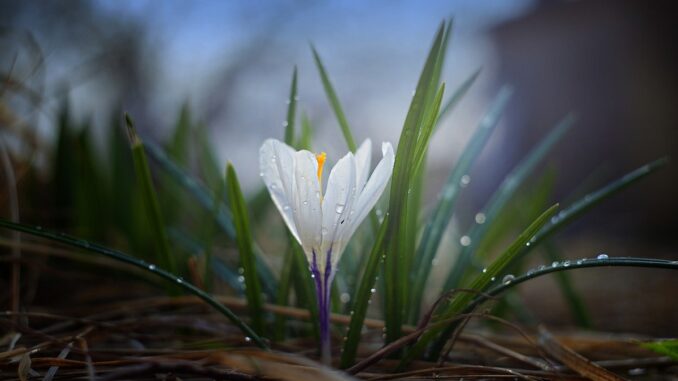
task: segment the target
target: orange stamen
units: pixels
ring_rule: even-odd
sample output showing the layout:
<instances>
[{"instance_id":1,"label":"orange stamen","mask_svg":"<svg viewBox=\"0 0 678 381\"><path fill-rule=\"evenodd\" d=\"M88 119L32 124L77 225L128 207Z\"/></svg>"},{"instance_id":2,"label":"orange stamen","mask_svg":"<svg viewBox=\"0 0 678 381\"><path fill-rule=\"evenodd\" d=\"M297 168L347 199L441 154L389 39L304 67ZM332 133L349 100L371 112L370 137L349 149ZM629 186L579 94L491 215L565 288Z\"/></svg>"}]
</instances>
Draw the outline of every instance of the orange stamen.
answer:
<instances>
[{"instance_id":1,"label":"orange stamen","mask_svg":"<svg viewBox=\"0 0 678 381\"><path fill-rule=\"evenodd\" d=\"M326 156L327 156L325 152L322 152L316 155L316 159L318 164L317 176L320 183L322 183L322 174L324 165L326 160Z\"/></svg>"}]
</instances>

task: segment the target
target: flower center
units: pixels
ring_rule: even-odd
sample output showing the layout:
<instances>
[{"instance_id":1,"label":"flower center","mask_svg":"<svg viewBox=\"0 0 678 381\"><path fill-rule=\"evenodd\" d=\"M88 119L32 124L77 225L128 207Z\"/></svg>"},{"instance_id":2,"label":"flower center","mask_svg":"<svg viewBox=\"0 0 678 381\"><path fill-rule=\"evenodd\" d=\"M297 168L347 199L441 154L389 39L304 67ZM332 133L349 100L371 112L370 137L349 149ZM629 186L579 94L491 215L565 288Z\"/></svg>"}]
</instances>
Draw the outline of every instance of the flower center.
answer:
<instances>
[{"instance_id":1,"label":"flower center","mask_svg":"<svg viewBox=\"0 0 678 381\"><path fill-rule=\"evenodd\" d=\"M318 162L317 176L320 183L322 186L322 174L324 165L326 160L326 156L327 156L325 152L322 152L316 155L317 164Z\"/></svg>"}]
</instances>

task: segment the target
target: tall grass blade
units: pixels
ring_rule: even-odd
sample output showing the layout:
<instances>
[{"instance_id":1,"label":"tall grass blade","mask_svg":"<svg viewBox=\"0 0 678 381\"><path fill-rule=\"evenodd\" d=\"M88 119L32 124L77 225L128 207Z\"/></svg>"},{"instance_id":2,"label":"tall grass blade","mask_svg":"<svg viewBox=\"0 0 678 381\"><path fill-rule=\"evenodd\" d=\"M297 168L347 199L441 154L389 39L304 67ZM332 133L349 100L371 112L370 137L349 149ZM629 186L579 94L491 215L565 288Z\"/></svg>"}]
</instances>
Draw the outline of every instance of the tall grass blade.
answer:
<instances>
[{"instance_id":1,"label":"tall grass blade","mask_svg":"<svg viewBox=\"0 0 678 381\"><path fill-rule=\"evenodd\" d=\"M287 115L286 119L284 139L285 143L291 146L294 144L295 132L296 111L297 99L297 69L295 65L293 72L289 98L288 99L288 104Z\"/></svg>"},{"instance_id":2,"label":"tall grass blade","mask_svg":"<svg viewBox=\"0 0 678 381\"><path fill-rule=\"evenodd\" d=\"M375 286L378 270L384 254L384 240L388 224L388 215L382 223L371 251L367 259L359 286L355 291L352 300L352 305L351 318L345 338L343 350L341 355L340 366L343 369L350 367L354 363L360 338L370 299L373 293L372 291Z\"/></svg>"},{"instance_id":3,"label":"tall grass blade","mask_svg":"<svg viewBox=\"0 0 678 381\"><path fill-rule=\"evenodd\" d=\"M513 242L505 251L477 276L473 279L468 288L474 290L483 291L495 281L510 264L516 259L522 248L527 244L537 231L545 225L558 209L558 203L549 208L531 223ZM440 333L441 329L429 330L424 334L408 353L404 363L408 362L419 356L432 340L436 339L427 357L436 359L446 342L456 326L452 325ZM436 320L442 320L452 318L466 307L472 300L475 295L468 293L462 293L457 296L445 307L443 312L439 314Z\"/></svg>"},{"instance_id":4,"label":"tall grass blade","mask_svg":"<svg viewBox=\"0 0 678 381\"><path fill-rule=\"evenodd\" d=\"M444 285L445 290L456 288L461 284L464 274L468 270L473 255L477 250L492 224L511 198L555 144L560 140L574 122L575 118L573 114L569 114L537 145L525 157L506 177L487 203L480 212L484 219L482 223L474 223L466 235L470 240L470 244L463 246Z\"/></svg>"},{"instance_id":5,"label":"tall grass blade","mask_svg":"<svg viewBox=\"0 0 678 381\"><path fill-rule=\"evenodd\" d=\"M457 198L461 190L466 184L464 180L468 178L468 171L479 155L497 124L512 94L512 90L505 86L499 92L490 108L480 123L440 192L438 201L425 227L415 258L415 264L412 268L417 269L414 278L411 292L412 300L421 300L431 269L433 259L437 251L445 231L452 217ZM410 314L410 322L417 321L419 314L419 304L415 303Z\"/></svg>"},{"instance_id":6,"label":"tall grass blade","mask_svg":"<svg viewBox=\"0 0 678 381\"><path fill-rule=\"evenodd\" d=\"M320 57L315 48L316 47L311 46L312 53L321 78L322 83L331 106L334 112L348 147L351 152L356 152L357 146L339 99L330 80L324 65Z\"/></svg>"},{"instance_id":7,"label":"tall grass blade","mask_svg":"<svg viewBox=\"0 0 678 381\"><path fill-rule=\"evenodd\" d=\"M137 178L142 190L142 195L146 211L155 239L156 259L161 266L172 273L177 274L178 270L175 259L170 250L164 221L160 209L155 189L154 188L142 140L138 136L135 130L133 122L129 115L125 113L125 119L128 131Z\"/></svg>"},{"instance_id":8,"label":"tall grass blade","mask_svg":"<svg viewBox=\"0 0 678 381\"><path fill-rule=\"evenodd\" d=\"M429 54L419 79L400 137L397 149L392 179L389 203L389 222L387 227L386 238L387 245L384 274L385 280L384 304L385 308L386 342L390 343L398 339L401 335L401 327L403 322L407 289L409 281L407 264L412 254L406 250L415 245L410 240L415 236L409 229L408 218L408 208L413 209L408 204L409 195L412 190L415 172L412 163L419 146L428 145L428 140L420 139L423 122L430 106L424 102L432 87L438 87L434 82L435 70L443 50L443 43L447 25L443 23L438 30Z\"/></svg>"},{"instance_id":9,"label":"tall grass blade","mask_svg":"<svg viewBox=\"0 0 678 381\"><path fill-rule=\"evenodd\" d=\"M263 302L261 296L261 286L257 274L255 256L253 250L253 246L249 223L248 213L245 202L236 173L231 163L227 163L227 169L226 184L236 229L236 240L240 255L240 261L245 279L245 293L253 329L259 334L263 334L264 329L263 310Z\"/></svg>"},{"instance_id":10,"label":"tall grass blade","mask_svg":"<svg viewBox=\"0 0 678 381\"><path fill-rule=\"evenodd\" d=\"M39 227L33 227L28 225L15 223L0 218L0 227L29 234L64 244L68 246L80 249L110 258L114 260L134 266L169 281L173 284L193 295L201 299L226 317L242 331L246 336L251 338L254 343L261 348L268 349L267 345L254 331L229 309L218 301L202 290L187 282L183 279L159 267L116 250L91 242L79 239L65 234L53 232Z\"/></svg>"},{"instance_id":11,"label":"tall grass blade","mask_svg":"<svg viewBox=\"0 0 678 381\"><path fill-rule=\"evenodd\" d=\"M163 150L151 142L146 142L145 146L148 153L160 166L164 170L180 185L191 194L191 195L205 211L212 212L214 205L214 198L211 192L198 182L186 173L170 159L166 155ZM264 291L270 300L274 300L277 288L273 274L262 258L261 251L255 244L253 248L256 255L257 264L256 266ZM230 239L235 240L235 228L233 224L231 216L227 208L221 207L216 216L216 221L220 229L227 234Z\"/></svg>"}]
</instances>

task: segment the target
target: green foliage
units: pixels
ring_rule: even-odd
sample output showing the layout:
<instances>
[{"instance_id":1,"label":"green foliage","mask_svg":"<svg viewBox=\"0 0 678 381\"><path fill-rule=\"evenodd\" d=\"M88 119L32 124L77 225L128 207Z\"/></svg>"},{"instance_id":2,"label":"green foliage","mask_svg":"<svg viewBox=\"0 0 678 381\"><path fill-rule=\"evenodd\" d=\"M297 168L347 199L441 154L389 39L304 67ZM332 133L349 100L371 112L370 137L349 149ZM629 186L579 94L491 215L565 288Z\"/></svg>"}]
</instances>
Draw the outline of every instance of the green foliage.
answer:
<instances>
[{"instance_id":1,"label":"green foliage","mask_svg":"<svg viewBox=\"0 0 678 381\"><path fill-rule=\"evenodd\" d=\"M642 343L640 345L645 348L652 350L660 354L668 356L675 360L678 360L678 339L669 339L665 340L662 340L650 342Z\"/></svg>"},{"instance_id":2,"label":"green foliage","mask_svg":"<svg viewBox=\"0 0 678 381\"><path fill-rule=\"evenodd\" d=\"M257 275L255 258L249 224L249 219L244 198L234 169L230 162L227 166L227 175L226 180L228 193L233 213L236 231L236 240L240 255L240 261L243 271L245 286L245 293L252 323L253 328L257 333L262 334L264 329L263 312L263 302L261 298L261 286Z\"/></svg>"}]
</instances>

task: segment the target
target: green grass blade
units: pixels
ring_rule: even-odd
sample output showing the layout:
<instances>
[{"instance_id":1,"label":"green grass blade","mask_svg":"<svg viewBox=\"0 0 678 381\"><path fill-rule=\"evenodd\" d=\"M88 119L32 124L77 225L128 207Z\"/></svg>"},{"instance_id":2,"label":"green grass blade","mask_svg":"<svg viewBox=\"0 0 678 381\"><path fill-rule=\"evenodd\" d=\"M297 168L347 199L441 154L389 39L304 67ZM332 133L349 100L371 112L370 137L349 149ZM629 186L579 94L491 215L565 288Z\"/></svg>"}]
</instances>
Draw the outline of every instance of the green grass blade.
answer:
<instances>
[{"instance_id":1,"label":"green grass blade","mask_svg":"<svg viewBox=\"0 0 678 381\"><path fill-rule=\"evenodd\" d=\"M190 139L192 132L191 114L188 103L184 103L182 107L171 137L171 140L168 146L168 153L176 162L186 166L188 163L190 147Z\"/></svg>"},{"instance_id":2,"label":"green grass blade","mask_svg":"<svg viewBox=\"0 0 678 381\"><path fill-rule=\"evenodd\" d=\"M640 344L643 348L649 349L657 353L668 356L674 360L678 360L678 339L669 339L665 340L661 340L649 342L641 343Z\"/></svg>"},{"instance_id":3,"label":"green grass blade","mask_svg":"<svg viewBox=\"0 0 678 381\"><path fill-rule=\"evenodd\" d=\"M311 145L313 131L311 123L309 118L307 114L303 112L302 116L301 127L301 133L299 138L296 143L296 147L299 149L305 149L310 151L312 148L312 143Z\"/></svg>"},{"instance_id":4,"label":"green grass blade","mask_svg":"<svg viewBox=\"0 0 678 381\"><path fill-rule=\"evenodd\" d=\"M389 221L386 236L387 245L384 274L385 282L384 302L385 310L386 342L390 343L400 338L405 309L406 293L409 281L407 264L412 254L407 252L408 248L415 247L411 237L416 237L409 228L408 219L408 208L410 212L417 209L407 205L412 190L413 182L416 178L412 162L419 146L429 144L427 139L419 139L422 129L423 121L431 105L424 104L432 86L437 87L434 81L434 75L442 50L446 27L444 23L439 28L419 79L400 137L396 153L389 202Z\"/></svg>"},{"instance_id":5,"label":"green grass blade","mask_svg":"<svg viewBox=\"0 0 678 381\"><path fill-rule=\"evenodd\" d=\"M642 179L668 163L668 158L662 158L642 166L618 179L608 184L602 188L587 195L574 203L569 207L563 210L556 216L534 236L529 245L524 248L522 255L533 248L539 243L582 215L584 213L613 195Z\"/></svg>"},{"instance_id":6,"label":"green grass blade","mask_svg":"<svg viewBox=\"0 0 678 381\"><path fill-rule=\"evenodd\" d=\"M553 273L578 270L585 268L610 267L629 267L661 269L678 270L678 261L672 260L649 258L627 257L599 257L595 258L584 258L573 261L566 261L555 265L541 266L536 269L529 270L524 274L514 278L509 282L503 282L487 290L484 294L476 296L474 300L461 313L469 313L473 311L480 305L489 299L502 294L516 286L530 280Z\"/></svg>"},{"instance_id":7,"label":"green grass blade","mask_svg":"<svg viewBox=\"0 0 678 381\"><path fill-rule=\"evenodd\" d=\"M466 184L463 180L474 162L479 155L497 124L512 94L512 90L505 86L499 92L490 108L480 123L440 192L438 202L435 207L433 213L429 218L423 233L415 258L415 264L413 268L417 271L411 293L413 300L421 300L431 270L432 262L437 251L445 231L452 217L457 198L461 190ZM410 323L418 319L420 306L415 303L410 314Z\"/></svg>"},{"instance_id":8,"label":"green grass blade","mask_svg":"<svg viewBox=\"0 0 678 381\"><path fill-rule=\"evenodd\" d=\"M245 279L245 292L249 311L253 329L258 333L262 335L264 329L262 292L256 269L256 264L251 234L250 230L248 213L245 202L236 173L231 163L228 163L226 181L227 187L227 191L231 205L236 231L236 240L240 255L240 261Z\"/></svg>"},{"instance_id":9,"label":"green grass blade","mask_svg":"<svg viewBox=\"0 0 678 381\"><path fill-rule=\"evenodd\" d=\"M560 121L556 127L529 152L526 156L507 176L480 212L484 217L484 223L474 223L466 235L470 240L470 244L463 246L444 285L444 289L448 290L459 287L471 262L473 253L476 253L478 248L492 224L511 198L555 144L561 139L575 121L574 115L570 114Z\"/></svg>"},{"instance_id":10,"label":"green grass blade","mask_svg":"<svg viewBox=\"0 0 678 381\"><path fill-rule=\"evenodd\" d=\"M286 121L285 128L284 140L287 145L293 146L295 137L295 122L297 99L297 69L295 65L293 72L289 99L288 100L288 105Z\"/></svg>"},{"instance_id":11,"label":"green grass blade","mask_svg":"<svg viewBox=\"0 0 678 381\"><path fill-rule=\"evenodd\" d=\"M165 171L194 198L205 211L212 212L214 205L214 198L211 192L198 182L186 173L170 159L166 155L163 150L151 142L146 142L145 147L148 153L160 166ZM274 300L277 288L274 275L262 258L261 250L255 244L253 249L256 255L257 267L263 288L270 300ZM216 221L220 229L227 234L230 239L234 240L236 235L234 226L228 209L223 205L216 217Z\"/></svg>"},{"instance_id":12,"label":"green grass blade","mask_svg":"<svg viewBox=\"0 0 678 381\"><path fill-rule=\"evenodd\" d=\"M559 272L555 274L556 281L577 325L583 328L591 329L592 327L591 318L583 300L577 292L568 273L564 272ZM559 255L557 247L551 242L547 242L545 245L545 257L549 263L559 263L563 261L561 255Z\"/></svg>"},{"instance_id":13,"label":"green grass blade","mask_svg":"<svg viewBox=\"0 0 678 381\"><path fill-rule=\"evenodd\" d=\"M125 114L125 119L128 130L134 163L138 181L142 190L142 196L147 215L155 238L155 243L156 259L159 264L170 272L176 274L178 273L176 261L170 250L164 222L160 209L155 189L154 188L142 140L137 135L132 121L129 115Z\"/></svg>"},{"instance_id":14,"label":"green grass blade","mask_svg":"<svg viewBox=\"0 0 678 381\"><path fill-rule=\"evenodd\" d=\"M284 254L283 260L278 283L278 292L276 300L276 304L282 306L287 306L289 303L289 294L291 289L292 279L292 275L294 268L294 254L291 247L288 247ZM276 341L283 341L286 336L286 328L285 324L287 319L282 313L275 316L274 331L274 337Z\"/></svg>"},{"instance_id":15,"label":"green grass blade","mask_svg":"<svg viewBox=\"0 0 678 381\"><path fill-rule=\"evenodd\" d=\"M340 102L321 59L315 48L311 46L312 53L321 78L322 83L331 106L334 112L348 147L351 152L356 152L357 147L349 125Z\"/></svg>"},{"instance_id":16,"label":"green grass blade","mask_svg":"<svg viewBox=\"0 0 678 381\"><path fill-rule=\"evenodd\" d=\"M440 112L439 120L441 120L453 111L454 109L463 98L476 80L480 73L482 69L478 69L458 87L442 108Z\"/></svg>"},{"instance_id":17,"label":"green grass blade","mask_svg":"<svg viewBox=\"0 0 678 381\"><path fill-rule=\"evenodd\" d=\"M384 240L388 224L388 217L386 217L382 223L364 268L363 274L359 285L352 298L352 305L351 318L345 338L342 354L341 353L340 367L343 369L350 367L354 364L360 338L370 299L373 293L372 290L375 286L378 270L384 254Z\"/></svg>"},{"instance_id":18,"label":"green grass blade","mask_svg":"<svg viewBox=\"0 0 678 381\"><path fill-rule=\"evenodd\" d=\"M91 242L79 239L65 234L53 232L39 227L34 227L24 224L14 223L0 218L0 226L8 229L25 233L64 244L68 246L87 251L110 258L114 260L134 266L169 281L173 284L191 294L201 299L226 317L242 331L246 336L251 338L254 343L261 348L268 349L267 345L254 331L229 309L218 301L202 290L187 282L183 279L159 267L116 250Z\"/></svg>"},{"instance_id":19,"label":"green grass blade","mask_svg":"<svg viewBox=\"0 0 678 381\"><path fill-rule=\"evenodd\" d=\"M484 291L519 255L522 248L527 244L537 231L545 225L558 209L558 203L549 208L530 224L497 259L496 259L473 280L468 288L480 291ZM440 329L427 331L409 352L404 362L404 364L418 357L432 340L436 339L428 356L430 358L437 358L437 357L456 326L453 325L445 329L441 334ZM474 295L470 293L460 293L445 307L443 312L439 314L437 320L442 320L452 318L466 307L473 300Z\"/></svg>"}]
</instances>

